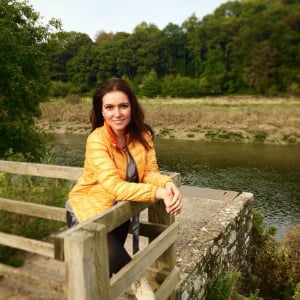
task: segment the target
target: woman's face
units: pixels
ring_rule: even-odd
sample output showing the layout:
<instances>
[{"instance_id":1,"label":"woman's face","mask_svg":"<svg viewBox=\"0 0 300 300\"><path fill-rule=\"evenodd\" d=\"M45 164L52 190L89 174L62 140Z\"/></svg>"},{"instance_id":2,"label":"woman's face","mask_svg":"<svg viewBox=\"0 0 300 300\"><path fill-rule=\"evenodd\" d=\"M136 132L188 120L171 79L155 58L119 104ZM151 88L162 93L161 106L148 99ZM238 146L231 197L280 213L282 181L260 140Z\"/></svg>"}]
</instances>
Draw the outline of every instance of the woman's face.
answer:
<instances>
[{"instance_id":1,"label":"woman's face","mask_svg":"<svg viewBox=\"0 0 300 300\"><path fill-rule=\"evenodd\" d=\"M130 123L131 119L131 106L128 98L126 94L121 91L113 91L104 95L102 99L102 114L105 120L110 126L117 135L124 134L126 126Z\"/></svg>"}]
</instances>

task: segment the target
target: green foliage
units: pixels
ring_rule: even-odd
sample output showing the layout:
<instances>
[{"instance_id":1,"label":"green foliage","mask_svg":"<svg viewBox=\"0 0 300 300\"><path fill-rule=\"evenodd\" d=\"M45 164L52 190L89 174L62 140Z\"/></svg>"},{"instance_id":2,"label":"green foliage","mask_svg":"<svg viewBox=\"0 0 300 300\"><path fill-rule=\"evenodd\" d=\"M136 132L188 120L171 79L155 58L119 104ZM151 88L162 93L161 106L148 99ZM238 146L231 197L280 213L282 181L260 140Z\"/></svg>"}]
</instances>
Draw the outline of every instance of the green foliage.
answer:
<instances>
[{"instance_id":1,"label":"green foliage","mask_svg":"<svg viewBox=\"0 0 300 300\"><path fill-rule=\"evenodd\" d=\"M298 225L290 228L285 235L282 242L278 242L274 239L275 229L271 227L267 228L265 224L263 215L258 211L254 209L253 216L253 221L251 247L250 267L247 272L241 273L233 271L221 274L214 282L208 292L208 299L220 299L224 300L235 299L261 300L266 299L279 299L277 300L299 299L300 283L300 226ZM249 293L249 297L241 296Z\"/></svg>"},{"instance_id":2,"label":"green foliage","mask_svg":"<svg viewBox=\"0 0 300 300\"><path fill-rule=\"evenodd\" d=\"M261 296L267 299L291 299L294 293L297 282L299 281L300 267L295 260L295 249L288 245L276 241L273 236L275 232L273 228L266 228L263 222L263 215L257 211L254 211L253 223L251 253L251 274L247 276L248 278L247 284L249 289L259 289ZM299 246L299 241L293 240L292 245ZM296 253L300 253L298 249Z\"/></svg>"},{"instance_id":3,"label":"green foliage","mask_svg":"<svg viewBox=\"0 0 300 300\"><path fill-rule=\"evenodd\" d=\"M151 98L153 98L159 95L161 91L161 87L159 79L155 71L153 70L151 70L149 74L145 76L141 85L140 88L139 94L144 97Z\"/></svg>"},{"instance_id":4,"label":"green foliage","mask_svg":"<svg viewBox=\"0 0 300 300\"><path fill-rule=\"evenodd\" d=\"M198 97L202 95L211 95L247 92L271 95L300 95L300 79L299 74L300 58L299 53L300 31L300 6L299 1L291 0L274 0L271 5L269 0L236 1L226 1L216 9L214 13L206 16L200 21L193 13L181 26L170 23L161 31L156 25L143 22L138 24L132 34L122 32L112 33L100 32L94 43L85 34L73 32L62 32L52 35L49 44L50 49L49 62L52 80L56 81L69 82L72 87L71 93L84 93L94 88L96 83L112 77L127 77L138 86L145 87L141 94L148 94L152 98L157 92L147 88L148 76L153 70L162 81L163 85L161 94L173 97ZM166 82L166 78L173 78L174 84Z\"/></svg>"},{"instance_id":5,"label":"green foliage","mask_svg":"<svg viewBox=\"0 0 300 300\"><path fill-rule=\"evenodd\" d=\"M196 97L198 93L198 80L187 77L182 76L179 74L175 77L171 75L163 77L162 88L162 92L163 96L178 97L187 98Z\"/></svg>"},{"instance_id":6,"label":"green foliage","mask_svg":"<svg viewBox=\"0 0 300 300\"><path fill-rule=\"evenodd\" d=\"M235 131L217 130L210 130L205 133L205 137L208 139L216 141L221 141L228 140L232 141L237 142L241 141L245 139L242 132Z\"/></svg>"},{"instance_id":7,"label":"green foliage","mask_svg":"<svg viewBox=\"0 0 300 300\"><path fill-rule=\"evenodd\" d=\"M48 94L49 88L49 81L46 62L47 48L47 41L49 34L50 26L43 26L39 25L39 14L24 2L13 0L6 1L2 0L0 2L0 114L0 157L5 157L8 151L16 153L20 152L30 159L38 157L41 143L40 137L36 134L33 127L35 118L40 116L39 103L45 99Z\"/></svg>"},{"instance_id":8,"label":"green foliage","mask_svg":"<svg viewBox=\"0 0 300 300\"><path fill-rule=\"evenodd\" d=\"M219 94L223 93L224 89L225 81L227 73L224 59L224 55L223 51L219 45L217 47L209 49L207 54L207 58L204 71L201 76L200 85L200 91L204 94Z\"/></svg>"},{"instance_id":9,"label":"green foliage","mask_svg":"<svg viewBox=\"0 0 300 300\"><path fill-rule=\"evenodd\" d=\"M249 300L265 300L261 297L259 297L259 291L257 288L256 290L253 295L253 292L248 299Z\"/></svg>"},{"instance_id":10,"label":"green foliage","mask_svg":"<svg viewBox=\"0 0 300 300\"><path fill-rule=\"evenodd\" d=\"M69 82L72 93L80 93L88 91L96 82L95 74L91 67L93 62L93 51L92 49L93 43L87 34L74 32L63 32L61 31L51 35L48 45L50 52L48 56L51 78L54 81L65 83Z\"/></svg>"},{"instance_id":11,"label":"green foliage","mask_svg":"<svg viewBox=\"0 0 300 300\"><path fill-rule=\"evenodd\" d=\"M300 282L299 282L296 287L295 292L295 293L292 299L295 300L300 300Z\"/></svg>"},{"instance_id":12,"label":"green foliage","mask_svg":"<svg viewBox=\"0 0 300 300\"><path fill-rule=\"evenodd\" d=\"M69 82L55 81L51 81L52 86L51 87L53 97L59 98L60 97L66 97L67 95L71 93L71 85Z\"/></svg>"},{"instance_id":13,"label":"green foliage","mask_svg":"<svg viewBox=\"0 0 300 300\"><path fill-rule=\"evenodd\" d=\"M59 207L64 207L68 193L71 187L69 182L62 180L36 177L32 176L23 176L0 173L0 197L25 201ZM0 211L0 231L13 234L35 239L44 239L64 226L65 226L65 222L60 222L48 220L22 215ZM0 246L0 261L6 264L17 266L22 265L22 257L19 252L14 249L4 246ZM10 188L14 185L14 189Z\"/></svg>"},{"instance_id":14,"label":"green foliage","mask_svg":"<svg viewBox=\"0 0 300 300\"><path fill-rule=\"evenodd\" d=\"M229 272L225 274L221 274L213 283L211 287L208 292L208 296L207 299L210 300L217 300L232 299L231 297L236 291L238 282L240 275L240 273L236 272Z\"/></svg>"}]
</instances>

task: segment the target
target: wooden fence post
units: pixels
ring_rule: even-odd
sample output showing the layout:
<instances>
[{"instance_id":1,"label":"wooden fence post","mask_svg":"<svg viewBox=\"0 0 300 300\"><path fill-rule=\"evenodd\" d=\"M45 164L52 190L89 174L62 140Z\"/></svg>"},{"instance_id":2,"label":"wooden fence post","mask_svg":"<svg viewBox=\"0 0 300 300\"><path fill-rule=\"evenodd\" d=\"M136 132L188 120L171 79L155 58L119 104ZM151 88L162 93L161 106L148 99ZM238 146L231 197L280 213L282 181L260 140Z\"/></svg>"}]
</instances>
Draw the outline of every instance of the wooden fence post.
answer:
<instances>
[{"instance_id":1,"label":"wooden fence post","mask_svg":"<svg viewBox=\"0 0 300 300\"><path fill-rule=\"evenodd\" d=\"M67 278L67 290L68 300L97 300L110 299L109 263L108 257L107 236L106 227L102 224L92 223L88 223L77 230L74 231L65 237L64 247Z\"/></svg>"},{"instance_id":2,"label":"wooden fence post","mask_svg":"<svg viewBox=\"0 0 300 300\"><path fill-rule=\"evenodd\" d=\"M175 217L167 213L163 201L159 201L148 208L148 218L150 222L161 224L168 226L175 222ZM163 271L171 272L175 266L175 248L174 244L168 248L163 255L160 256L153 265L153 267ZM172 178L174 182L177 186L180 186L180 175L178 174ZM170 295L169 300L175 300L176 295L175 291ZM151 237L150 241L153 239Z\"/></svg>"}]
</instances>

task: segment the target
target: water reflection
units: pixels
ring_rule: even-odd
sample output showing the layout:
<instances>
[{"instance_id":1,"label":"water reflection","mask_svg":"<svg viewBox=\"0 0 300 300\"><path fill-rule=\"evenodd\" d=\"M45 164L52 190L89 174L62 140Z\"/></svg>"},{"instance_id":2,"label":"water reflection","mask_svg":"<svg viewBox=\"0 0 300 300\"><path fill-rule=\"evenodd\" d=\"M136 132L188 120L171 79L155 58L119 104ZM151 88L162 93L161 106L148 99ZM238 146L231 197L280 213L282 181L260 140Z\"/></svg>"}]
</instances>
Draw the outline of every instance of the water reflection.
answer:
<instances>
[{"instance_id":1,"label":"water reflection","mask_svg":"<svg viewBox=\"0 0 300 300\"><path fill-rule=\"evenodd\" d=\"M220 189L251 192L255 195L254 206L263 212L267 224L277 227L278 231L277 235L278 239L288 226L300 221L300 147L294 146L285 146L238 144L209 143L196 141L190 141L155 139L159 165L162 170L180 172L183 184ZM65 165L82 166L84 157L85 136L67 135L57 135L52 145L52 155L57 159L55 163Z\"/></svg>"}]
</instances>

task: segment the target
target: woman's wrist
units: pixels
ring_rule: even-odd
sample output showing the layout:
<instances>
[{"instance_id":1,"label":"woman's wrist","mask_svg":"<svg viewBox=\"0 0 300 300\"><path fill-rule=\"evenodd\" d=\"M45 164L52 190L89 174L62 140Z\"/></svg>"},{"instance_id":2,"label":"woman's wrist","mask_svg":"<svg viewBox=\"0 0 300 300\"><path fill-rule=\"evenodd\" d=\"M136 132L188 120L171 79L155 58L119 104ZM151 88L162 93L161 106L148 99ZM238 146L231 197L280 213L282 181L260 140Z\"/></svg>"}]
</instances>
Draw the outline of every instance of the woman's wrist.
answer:
<instances>
[{"instance_id":1,"label":"woman's wrist","mask_svg":"<svg viewBox=\"0 0 300 300\"><path fill-rule=\"evenodd\" d=\"M158 187L156 190L155 195L155 199L158 200L163 199L164 197L164 193L165 189L163 188Z\"/></svg>"}]
</instances>

